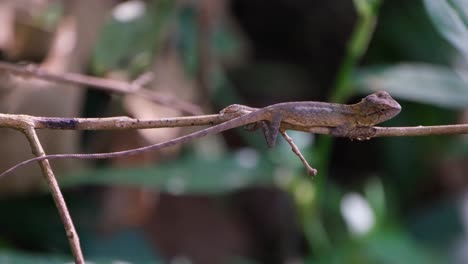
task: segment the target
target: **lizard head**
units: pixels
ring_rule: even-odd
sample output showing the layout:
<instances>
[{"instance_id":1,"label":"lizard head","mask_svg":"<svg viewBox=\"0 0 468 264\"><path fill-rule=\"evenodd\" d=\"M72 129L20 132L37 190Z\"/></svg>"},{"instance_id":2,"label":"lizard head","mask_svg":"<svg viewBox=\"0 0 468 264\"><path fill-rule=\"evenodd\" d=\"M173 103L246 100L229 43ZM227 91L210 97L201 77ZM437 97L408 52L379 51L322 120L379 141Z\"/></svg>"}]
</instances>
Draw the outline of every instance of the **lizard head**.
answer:
<instances>
[{"instance_id":1,"label":"lizard head","mask_svg":"<svg viewBox=\"0 0 468 264\"><path fill-rule=\"evenodd\" d=\"M359 126L371 126L388 120L400 113L401 107L399 103L391 97L389 93L385 91L379 91L369 95L362 99L360 103L358 103L360 116L358 122Z\"/></svg>"}]
</instances>

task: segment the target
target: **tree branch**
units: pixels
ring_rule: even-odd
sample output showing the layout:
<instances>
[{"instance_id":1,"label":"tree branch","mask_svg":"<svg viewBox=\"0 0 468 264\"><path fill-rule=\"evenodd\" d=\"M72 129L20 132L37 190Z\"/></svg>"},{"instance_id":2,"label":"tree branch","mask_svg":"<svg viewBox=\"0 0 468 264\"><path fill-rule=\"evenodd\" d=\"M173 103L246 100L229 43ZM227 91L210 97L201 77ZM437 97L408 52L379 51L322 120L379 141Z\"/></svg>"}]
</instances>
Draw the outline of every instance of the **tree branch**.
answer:
<instances>
[{"instance_id":1,"label":"tree branch","mask_svg":"<svg viewBox=\"0 0 468 264\"><path fill-rule=\"evenodd\" d=\"M116 129L134 129L191 126L214 125L222 123L257 110L253 108L244 108L246 112L228 111L224 110L220 114L156 119L150 120L142 120L125 117L93 118L74 118L40 117L25 115L0 114L0 127L17 129L24 132L30 143L34 153L37 157L20 163L0 174L0 178L15 169L35 161L40 161L41 168L53 196L66 230L67 236L77 263L84 263L78 237L64 200L49 163L48 159L69 158L85 159L106 158L131 155L143 152L185 143L192 139L191 134L164 142L140 148L108 153L78 154L58 154L46 156L36 134L35 129L101 130ZM341 133L332 127L306 127L282 123L280 129L281 133L301 160L311 174L315 174L315 170L309 165L292 140L284 131L291 130L345 137L360 140L366 140L374 137L393 136L417 136L463 134L468 134L468 124L464 124L437 126L397 127L359 127ZM210 134L205 131L195 132L199 137Z\"/></svg>"},{"instance_id":2,"label":"tree branch","mask_svg":"<svg viewBox=\"0 0 468 264\"><path fill-rule=\"evenodd\" d=\"M142 120L124 116L103 118L72 118L50 117L39 117L27 115L3 114L0 113L0 127L11 128L17 128L21 122L29 122L33 125L35 129L84 130L111 130L134 129L164 128L171 127L202 126L219 124L238 116L234 114L221 114L179 117Z\"/></svg>"},{"instance_id":3,"label":"tree branch","mask_svg":"<svg viewBox=\"0 0 468 264\"><path fill-rule=\"evenodd\" d=\"M79 237L74 226L74 225L58 183L48 160L41 160L39 163L44 177L47 183L60 216L65 228L66 234L74 257L75 263L79 263L81 264L85 263L80 244ZM33 154L39 157L46 156L39 140L34 127L27 123L22 123L27 126L22 130L28 140L32 150Z\"/></svg>"},{"instance_id":4,"label":"tree branch","mask_svg":"<svg viewBox=\"0 0 468 264\"><path fill-rule=\"evenodd\" d=\"M32 77L59 83L74 84L92 87L99 90L120 94L130 94L139 96L152 101L158 104L181 110L185 113L196 115L201 113L201 109L197 106L191 103L179 99L173 96L156 92L151 90L145 89L139 84L148 82L147 78L151 78L151 76L143 75L146 80L142 80L141 78L137 78L135 82L129 83L120 81L73 73L64 73L56 74L45 71L34 65L30 64L25 67L10 63L0 61L0 71L5 71L11 74L20 76L26 78L30 78Z\"/></svg>"},{"instance_id":5,"label":"tree branch","mask_svg":"<svg viewBox=\"0 0 468 264\"><path fill-rule=\"evenodd\" d=\"M420 136L441 135L445 135L468 134L468 124L457 124L453 125L422 126L408 127L381 127L377 126L371 127L360 127L341 135L334 134L334 128L322 127L313 127L304 129L304 128L286 125L286 129L290 129L319 134L327 134L342 137L347 137L351 139L366 140L376 137L385 137L408 136Z\"/></svg>"}]
</instances>

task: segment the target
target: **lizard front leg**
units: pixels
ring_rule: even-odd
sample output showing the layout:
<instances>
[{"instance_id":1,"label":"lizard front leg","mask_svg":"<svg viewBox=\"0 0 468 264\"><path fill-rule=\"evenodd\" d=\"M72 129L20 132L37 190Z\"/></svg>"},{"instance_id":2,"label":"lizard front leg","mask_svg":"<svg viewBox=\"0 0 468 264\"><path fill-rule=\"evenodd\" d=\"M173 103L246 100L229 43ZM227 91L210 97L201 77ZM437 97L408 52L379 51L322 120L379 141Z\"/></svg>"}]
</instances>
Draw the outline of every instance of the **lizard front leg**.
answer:
<instances>
[{"instance_id":1,"label":"lizard front leg","mask_svg":"<svg viewBox=\"0 0 468 264\"><path fill-rule=\"evenodd\" d=\"M305 167L309 175L314 176L317 174L317 170L311 166L302 154L298 147L297 147L293 141L293 139L287 134L285 130L281 129L280 128L280 133L281 133L283 137L291 147L291 149L299 158Z\"/></svg>"},{"instance_id":2,"label":"lizard front leg","mask_svg":"<svg viewBox=\"0 0 468 264\"><path fill-rule=\"evenodd\" d=\"M254 131L259 128L263 128L262 129L267 145L271 148L275 146L282 118L282 114L279 112L272 113L271 121L259 121L254 123L248 124L244 126L248 131ZM220 113L224 115L227 114L231 114L236 116L240 116L259 110L258 108L249 107L244 105L234 104L223 109Z\"/></svg>"},{"instance_id":3,"label":"lizard front leg","mask_svg":"<svg viewBox=\"0 0 468 264\"><path fill-rule=\"evenodd\" d=\"M261 122L262 128L268 147L273 148L276 144L276 142L280 128L283 115L281 112L273 112L271 115L271 120L269 121L263 121Z\"/></svg>"},{"instance_id":4,"label":"lizard front leg","mask_svg":"<svg viewBox=\"0 0 468 264\"><path fill-rule=\"evenodd\" d=\"M344 123L342 124L337 126L333 128L332 127L331 134L332 136L337 137L348 137L348 135L350 135L355 128L356 126L350 123Z\"/></svg>"},{"instance_id":5,"label":"lizard front leg","mask_svg":"<svg viewBox=\"0 0 468 264\"><path fill-rule=\"evenodd\" d=\"M282 114L278 112L279 113L273 113L272 116L271 121L257 121L259 122L249 124L245 126L247 130L252 131L254 131L260 127L261 127L263 133L267 144L269 148L271 148L275 147L282 119Z\"/></svg>"}]
</instances>

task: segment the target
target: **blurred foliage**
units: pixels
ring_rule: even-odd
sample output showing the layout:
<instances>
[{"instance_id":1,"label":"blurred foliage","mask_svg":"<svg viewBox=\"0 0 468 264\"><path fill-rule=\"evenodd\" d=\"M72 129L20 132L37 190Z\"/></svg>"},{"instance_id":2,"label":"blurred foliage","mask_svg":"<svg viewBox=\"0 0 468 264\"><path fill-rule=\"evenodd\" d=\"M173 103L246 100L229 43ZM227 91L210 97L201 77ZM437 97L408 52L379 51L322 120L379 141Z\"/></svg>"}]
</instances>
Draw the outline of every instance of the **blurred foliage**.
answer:
<instances>
[{"instance_id":1,"label":"blurred foliage","mask_svg":"<svg viewBox=\"0 0 468 264\"><path fill-rule=\"evenodd\" d=\"M386 264L399 263L443 263L441 258L434 252L425 250L418 245L410 238L405 233L398 230L393 230L389 230L373 233L363 239L349 241L344 244L334 248L330 254L324 256L317 261L315 258L305 263L348 263L354 264L367 263L388 263Z\"/></svg>"},{"instance_id":2,"label":"blurred foliage","mask_svg":"<svg viewBox=\"0 0 468 264\"><path fill-rule=\"evenodd\" d=\"M48 256L37 254L31 254L19 252L0 251L0 263L9 263L32 264L55 264L72 263L72 259L68 257L60 257L56 254L52 254ZM107 260L99 259L87 258L87 263L104 264L127 263L130 262L125 262L120 259L116 258ZM162 262L156 262L153 260L149 261L146 261L146 263L150 262L153 263L164 263ZM133 262L136 263L143 263L141 262Z\"/></svg>"},{"instance_id":3,"label":"blurred foliage","mask_svg":"<svg viewBox=\"0 0 468 264\"><path fill-rule=\"evenodd\" d=\"M354 84L365 94L377 90L386 90L394 96L409 101L419 102L451 109L465 109L468 104L468 90L466 87L466 81L452 69L444 66L429 64L408 64L396 64L384 66L376 66L363 68L355 76Z\"/></svg>"},{"instance_id":4,"label":"blurred foliage","mask_svg":"<svg viewBox=\"0 0 468 264\"><path fill-rule=\"evenodd\" d=\"M412 61L422 63L429 63L449 65L453 64L454 50L438 33L432 24L430 18L424 8L423 1L400 1L394 4L384 0L382 11L379 16L377 28L370 44L369 49L364 59L366 63L361 68L378 64L400 63Z\"/></svg>"},{"instance_id":5,"label":"blurred foliage","mask_svg":"<svg viewBox=\"0 0 468 264\"><path fill-rule=\"evenodd\" d=\"M95 51L92 64L94 74L101 75L112 70L122 70L130 72L133 76L143 73L154 61L167 45L175 45L180 53L187 73L194 75L198 68L197 47L197 20L195 6L178 6L175 1L164 0L151 2L142 15L127 21L120 21L113 17L109 18L107 24L103 29ZM221 23L216 25L212 40L214 53L226 59L235 59L243 47L239 39Z\"/></svg>"},{"instance_id":6,"label":"blurred foliage","mask_svg":"<svg viewBox=\"0 0 468 264\"><path fill-rule=\"evenodd\" d=\"M228 155L211 159L202 158L191 156L172 162L166 162L153 167L139 168L109 168L84 172L80 172L74 175L70 175L61 182L61 186L66 187L70 187L79 186L84 184L103 185L115 185L144 186L145 189L153 189L178 195L185 194L196 194L213 195L220 194L237 190L251 186L271 186L273 183L271 162L261 158L253 150L240 152L236 156ZM225 171L225 177L219 177L219 171Z\"/></svg>"},{"instance_id":7,"label":"blurred foliage","mask_svg":"<svg viewBox=\"0 0 468 264\"><path fill-rule=\"evenodd\" d=\"M294 201L306 246L303 252L307 263L445 263L454 261L456 241L465 237L463 221L458 208L460 200L442 186L444 174L440 168L447 155L467 160L468 144L457 137L396 138L376 139L361 152L343 145L333 146L331 139L294 135L305 154L319 170L319 175L313 180L305 176L303 168L283 141L274 150L266 150L260 136L250 134L242 139L257 150L245 149L233 154L216 154L211 157L202 157L193 149L186 149L181 159L142 168L103 168L74 173L63 179L62 184L69 195L67 199L85 249L91 258L120 259L138 262L137 254L150 261L159 261L158 256L152 256L143 235L131 231L106 242L99 239L89 220L96 217L97 204L92 202L92 198L74 191L79 187L125 185L153 189L176 194L218 195L251 187L268 186L280 188L288 192ZM468 5L462 0L382 1L374 0L355 0L356 22L347 43L345 55L329 88L325 92L332 101L345 102L358 95L381 89L387 90L402 103L403 113L386 125L417 125L446 124L457 122L458 112L468 107L468 89L465 64L468 57ZM141 17L124 22L113 19L104 27L92 61L92 70L97 76L115 70L124 70L134 77L145 71L167 44L177 48L187 74L194 78L199 66L197 54L197 22L195 6L178 6L172 1L153 1ZM4 237L13 237L27 248L52 252L51 257L43 256L43 262L52 263L63 261L61 255L68 253L67 244L52 202L47 196L2 201L0 207L10 215L0 220L0 247L10 249L13 243ZM266 83L287 84L309 83L307 78L295 79L307 75L304 65L263 61L253 65L244 65L235 77L254 86ZM340 209L344 195L350 192L362 193L375 218L375 224L367 234L355 235L347 224ZM219 23L215 29L211 47L221 62L234 60L244 52L244 39L225 24ZM218 64L211 77L214 88L212 98L214 104L243 103L243 91L230 79L232 72ZM30 263L33 256L5 249L0 254L0 262L10 260L16 263ZM294 86L277 91L269 86L265 90L265 98L249 98L261 105L268 98L283 97L296 91ZM333 151L359 160L355 171L342 164L331 163ZM338 176L332 169L341 165L346 173ZM303 54L323 52L319 50L304 50ZM238 263L256 263L248 259L239 259ZM303 93L316 93L310 88Z\"/></svg>"},{"instance_id":8,"label":"blurred foliage","mask_svg":"<svg viewBox=\"0 0 468 264\"><path fill-rule=\"evenodd\" d=\"M71 260L71 256L64 254L69 254L69 246L65 236L64 230L57 211L51 198L47 193L40 193L31 196L4 200L0 200L0 208L8 211L9 215L0 219L0 228L2 236L13 237L15 241L22 241L21 246L30 253L12 251L6 244L0 252L0 263L63 263ZM67 202L79 235L83 251L88 261L93 260L93 263L115 263L115 261L130 261L136 263L154 263L160 259L152 251L142 231L126 229L107 236L102 236L96 226L100 208L98 203L96 203L97 195L89 195L89 188L80 192L68 192L66 196ZM51 254L38 254L42 251L47 251Z\"/></svg>"},{"instance_id":9,"label":"blurred foliage","mask_svg":"<svg viewBox=\"0 0 468 264\"><path fill-rule=\"evenodd\" d=\"M97 45L93 59L93 70L96 74L101 75L111 70L122 70L129 71L133 76L141 72L149 67L153 60L156 54L162 46L163 42L167 36L168 28L174 16L175 8L175 1L155 1L146 8L141 15L133 19L122 21L118 21L113 17L109 18L108 24L104 27Z\"/></svg>"},{"instance_id":10,"label":"blurred foliage","mask_svg":"<svg viewBox=\"0 0 468 264\"><path fill-rule=\"evenodd\" d=\"M441 35L455 47L457 48L460 53L464 55L466 60L468 57L468 47L466 44L468 41L468 5L465 1L455 0L444 0L440 1L430 0L424 0L424 5L434 25Z\"/></svg>"},{"instance_id":11,"label":"blurred foliage","mask_svg":"<svg viewBox=\"0 0 468 264\"><path fill-rule=\"evenodd\" d=\"M52 255L49 257L42 255L38 255L23 253L16 252L0 251L0 262L3 263L22 263L26 264L31 263L31 264L36 263L40 264L44 263L53 264L58 263L56 264L63 263L69 261L71 261L71 259L64 257L59 257L56 255ZM110 263L112 262L107 262Z\"/></svg>"}]
</instances>

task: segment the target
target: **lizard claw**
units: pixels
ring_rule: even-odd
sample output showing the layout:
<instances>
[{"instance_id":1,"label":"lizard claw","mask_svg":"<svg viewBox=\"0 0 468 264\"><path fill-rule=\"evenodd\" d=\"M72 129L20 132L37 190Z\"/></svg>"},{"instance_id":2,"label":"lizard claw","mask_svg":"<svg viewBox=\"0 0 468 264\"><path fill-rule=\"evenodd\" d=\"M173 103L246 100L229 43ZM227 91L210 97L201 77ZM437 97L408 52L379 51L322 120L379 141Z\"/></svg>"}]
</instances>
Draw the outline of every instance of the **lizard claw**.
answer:
<instances>
[{"instance_id":1,"label":"lizard claw","mask_svg":"<svg viewBox=\"0 0 468 264\"><path fill-rule=\"evenodd\" d=\"M309 167L308 169L307 167L307 173L311 176L316 176L317 174L317 170L314 168Z\"/></svg>"}]
</instances>

